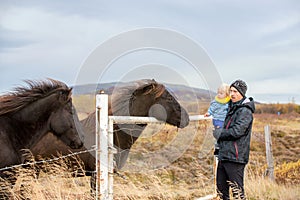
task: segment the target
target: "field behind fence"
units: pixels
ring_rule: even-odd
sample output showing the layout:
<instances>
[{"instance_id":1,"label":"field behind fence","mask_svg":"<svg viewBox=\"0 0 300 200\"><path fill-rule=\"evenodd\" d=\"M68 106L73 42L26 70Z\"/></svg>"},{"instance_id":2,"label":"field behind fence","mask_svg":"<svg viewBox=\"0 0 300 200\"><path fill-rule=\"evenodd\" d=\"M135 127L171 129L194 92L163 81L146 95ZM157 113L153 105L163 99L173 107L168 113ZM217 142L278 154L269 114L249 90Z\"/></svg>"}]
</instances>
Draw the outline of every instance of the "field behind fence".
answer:
<instances>
[{"instance_id":1,"label":"field behind fence","mask_svg":"<svg viewBox=\"0 0 300 200\"><path fill-rule=\"evenodd\" d=\"M114 174L114 199L126 199L130 200L141 199L155 199L159 200L174 199L193 199L214 193L213 168L213 139L210 134L211 125L210 121L201 121L199 122L192 122L179 134L184 134L188 138L192 138L192 140L180 157L169 164L155 169L148 169L140 170L144 163L150 160L145 160L145 156L149 156L152 152L156 152L163 148L165 143L170 143L177 137L178 129L168 125L150 124L133 147L128 161L124 168L118 174ZM300 137L300 116L297 114L289 115L263 114L255 114L251 145L250 161L247 167L246 172L245 188L248 199L272 199L276 200L285 199L297 199L300 195L299 191L300 179L300 151L299 147ZM24 183L28 184L25 191L33 199L94 199L90 194L90 188L89 177L74 178L72 173L65 165L70 161L66 158L55 162L45 164L48 168L48 173L42 173L38 180L34 176L30 176L33 172L31 168L19 170L17 185L11 190L17 200L20 193L20 186ZM274 162L274 171L275 181L271 181L265 175L267 167L265 148L264 127L269 124L272 138L272 150ZM78 114L83 117L90 111L84 112L82 111ZM186 145L186 141L182 140L182 145Z\"/></svg>"}]
</instances>

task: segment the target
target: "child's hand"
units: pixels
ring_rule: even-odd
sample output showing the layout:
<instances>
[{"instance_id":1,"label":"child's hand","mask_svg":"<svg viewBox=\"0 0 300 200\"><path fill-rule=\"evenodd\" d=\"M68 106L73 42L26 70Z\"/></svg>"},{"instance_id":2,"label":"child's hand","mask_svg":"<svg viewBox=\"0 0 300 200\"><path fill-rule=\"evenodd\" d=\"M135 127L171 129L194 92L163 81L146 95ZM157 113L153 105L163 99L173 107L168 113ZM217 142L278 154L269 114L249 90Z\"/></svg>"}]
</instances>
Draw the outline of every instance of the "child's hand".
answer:
<instances>
[{"instance_id":1,"label":"child's hand","mask_svg":"<svg viewBox=\"0 0 300 200\"><path fill-rule=\"evenodd\" d=\"M207 112L207 113L204 114L204 117L207 117L211 115Z\"/></svg>"}]
</instances>

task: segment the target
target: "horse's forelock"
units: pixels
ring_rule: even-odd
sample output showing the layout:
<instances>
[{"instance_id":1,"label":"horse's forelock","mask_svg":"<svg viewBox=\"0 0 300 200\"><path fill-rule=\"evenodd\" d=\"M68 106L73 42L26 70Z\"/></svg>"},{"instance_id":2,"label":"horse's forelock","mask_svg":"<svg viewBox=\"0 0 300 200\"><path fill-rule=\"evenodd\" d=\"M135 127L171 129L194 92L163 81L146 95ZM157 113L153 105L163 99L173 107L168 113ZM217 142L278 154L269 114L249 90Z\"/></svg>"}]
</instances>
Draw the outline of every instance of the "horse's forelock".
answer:
<instances>
[{"instance_id":1,"label":"horse's forelock","mask_svg":"<svg viewBox=\"0 0 300 200\"><path fill-rule=\"evenodd\" d=\"M154 94L155 99L156 98L158 98L164 93L165 89L165 86L156 82L154 83L152 83L143 87L143 88L151 86L151 89L147 90L143 93L143 95Z\"/></svg>"},{"instance_id":2,"label":"horse's forelock","mask_svg":"<svg viewBox=\"0 0 300 200\"><path fill-rule=\"evenodd\" d=\"M153 79L143 79L145 80L136 81L136 86L139 86L134 90L137 91L144 91L140 94L146 95L150 94L154 94L155 99L156 98L158 98L164 93L165 89L165 86L162 84L158 83ZM147 90L144 89L147 88Z\"/></svg>"}]
</instances>

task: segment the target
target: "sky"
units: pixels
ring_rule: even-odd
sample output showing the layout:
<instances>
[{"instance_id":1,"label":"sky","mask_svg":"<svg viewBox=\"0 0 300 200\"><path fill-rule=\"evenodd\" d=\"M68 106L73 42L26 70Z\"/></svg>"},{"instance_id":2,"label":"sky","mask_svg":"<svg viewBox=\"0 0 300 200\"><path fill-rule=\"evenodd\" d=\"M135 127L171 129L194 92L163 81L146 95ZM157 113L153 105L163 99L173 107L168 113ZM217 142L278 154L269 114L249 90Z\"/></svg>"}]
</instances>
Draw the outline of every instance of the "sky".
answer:
<instances>
[{"instance_id":1,"label":"sky","mask_svg":"<svg viewBox=\"0 0 300 200\"><path fill-rule=\"evenodd\" d=\"M132 80L136 78L154 78L159 81L171 83L185 84L190 86L215 90L216 86L210 87L210 82L224 82L229 84L238 79L245 80L248 86L247 96L251 96L257 101L269 103L282 103L293 102L300 103L300 2L296 0L276 0L272 1L250 0L243 1L231 0L226 1L216 0L175 0L169 1L165 0L99 1L94 0L88 1L58 1L29 0L25 1L0 0L0 93L8 92L17 86L24 85L24 80L41 80L47 78L57 79L64 82L70 86L95 82L106 82ZM209 75L205 72L208 67Z\"/></svg>"}]
</instances>

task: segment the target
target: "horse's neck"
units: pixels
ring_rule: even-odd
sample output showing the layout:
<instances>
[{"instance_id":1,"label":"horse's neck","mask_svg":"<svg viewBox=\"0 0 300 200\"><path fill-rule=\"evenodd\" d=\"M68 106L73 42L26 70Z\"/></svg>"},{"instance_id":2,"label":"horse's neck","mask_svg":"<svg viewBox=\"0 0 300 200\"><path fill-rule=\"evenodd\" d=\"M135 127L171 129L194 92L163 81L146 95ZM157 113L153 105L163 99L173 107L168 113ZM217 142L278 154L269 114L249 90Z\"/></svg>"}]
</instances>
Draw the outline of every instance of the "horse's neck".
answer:
<instances>
[{"instance_id":1,"label":"horse's neck","mask_svg":"<svg viewBox=\"0 0 300 200\"><path fill-rule=\"evenodd\" d=\"M114 139L115 137L114 143L118 148L125 149L130 149L145 128L147 124L138 124L140 125L134 124L118 124L120 125L115 124L114 127ZM80 121L85 134L85 147L95 145L95 129L96 119L95 112L91 114L86 118Z\"/></svg>"},{"instance_id":2,"label":"horse's neck","mask_svg":"<svg viewBox=\"0 0 300 200\"><path fill-rule=\"evenodd\" d=\"M30 124L41 123L42 121L46 121L54 110L57 109L58 104L56 104L57 100L57 94L53 94L48 96L31 103L20 110L13 115L13 118L21 122Z\"/></svg>"},{"instance_id":3,"label":"horse's neck","mask_svg":"<svg viewBox=\"0 0 300 200\"><path fill-rule=\"evenodd\" d=\"M11 119L17 124L19 133L18 134L19 140L24 144L26 148L31 148L29 147L33 145L45 135L50 129L48 120L51 114L57 107L57 102L55 105L57 98L55 94L53 94L41 99L36 101L25 107L16 113L11 116Z\"/></svg>"},{"instance_id":4,"label":"horse's neck","mask_svg":"<svg viewBox=\"0 0 300 200\"><path fill-rule=\"evenodd\" d=\"M95 127L96 121L95 117L95 112L94 112L91 114L86 118L80 121L84 134L84 147L87 149L91 149L95 144L95 131L96 131Z\"/></svg>"},{"instance_id":5,"label":"horse's neck","mask_svg":"<svg viewBox=\"0 0 300 200\"><path fill-rule=\"evenodd\" d=\"M93 114L88 115L88 117L80 121L81 124L83 129L84 129L85 134L89 134L90 135L94 133L95 133L96 119L95 112L91 113Z\"/></svg>"}]
</instances>

